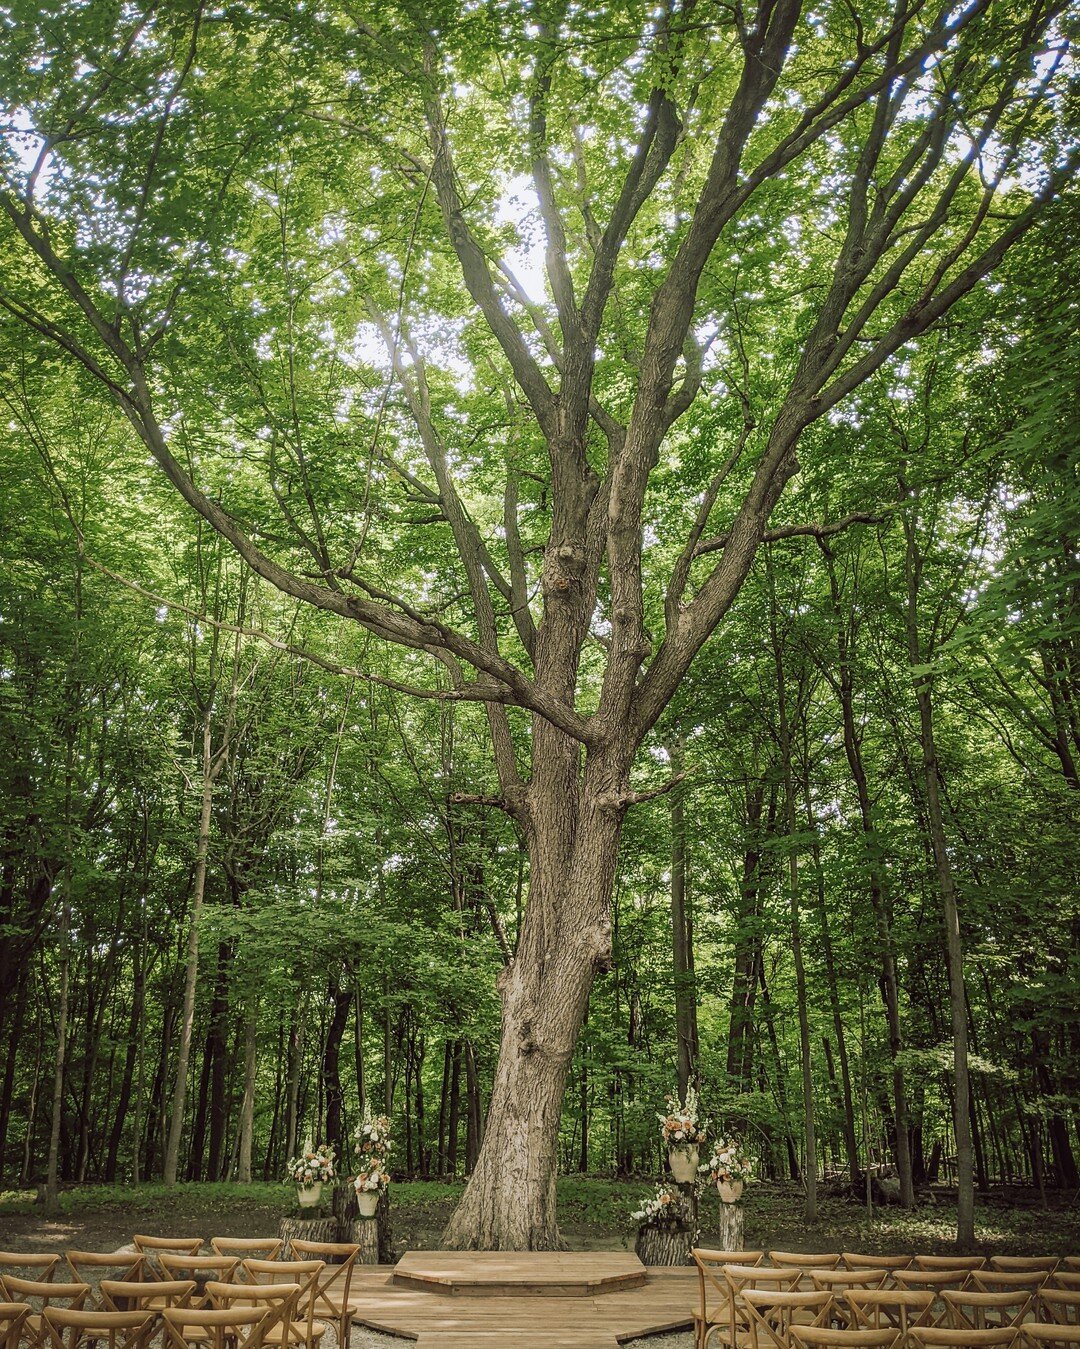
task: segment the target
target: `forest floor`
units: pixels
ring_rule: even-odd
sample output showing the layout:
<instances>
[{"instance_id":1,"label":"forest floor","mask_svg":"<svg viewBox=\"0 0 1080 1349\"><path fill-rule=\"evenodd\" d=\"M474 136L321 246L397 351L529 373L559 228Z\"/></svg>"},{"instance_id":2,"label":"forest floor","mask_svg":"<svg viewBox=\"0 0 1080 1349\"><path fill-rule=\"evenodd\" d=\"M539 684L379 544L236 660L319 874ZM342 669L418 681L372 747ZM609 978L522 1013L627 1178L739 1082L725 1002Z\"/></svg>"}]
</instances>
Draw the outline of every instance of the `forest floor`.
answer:
<instances>
[{"instance_id":1,"label":"forest floor","mask_svg":"<svg viewBox=\"0 0 1080 1349\"><path fill-rule=\"evenodd\" d=\"M259 1183L250 1185L180 1184L170 1191L159 1185L74 1187L61 1193L60 1213L47 1216L30 1192L0 1191L0 1248L20 1250L113 1249L129 1241L133 1232L155 1235L259 1235L276 1233L280 1217L293 1207L292 1190L284 1185ZM803 1217L801 1190L792 1184L761 1183L747 1190L745 1243L748 1248L882 1252L948 1252L952 1246L956 1207L946 1199L925 1202L908 1214L894 1206L877 1210L871 1219L863 1206L847 1198L824 1199L817 1222L809 1225ZM636 1226L629 1214L653 1191L653 1183L566 1176L559 1181L559 1221L564 1238L571 1249L633 1249ZM977 1248L985 1254L1080 1254L1080 1203L1072 1196L1048 1209L985 1200L976 1210ZM394 1246L397 1250L434 1248L463 1188L462 1183L396 1182L391 1189ZM701 1205L702 1245L714 1244L718 1199L710 1191Z\"/></svg>"}]
</instances>

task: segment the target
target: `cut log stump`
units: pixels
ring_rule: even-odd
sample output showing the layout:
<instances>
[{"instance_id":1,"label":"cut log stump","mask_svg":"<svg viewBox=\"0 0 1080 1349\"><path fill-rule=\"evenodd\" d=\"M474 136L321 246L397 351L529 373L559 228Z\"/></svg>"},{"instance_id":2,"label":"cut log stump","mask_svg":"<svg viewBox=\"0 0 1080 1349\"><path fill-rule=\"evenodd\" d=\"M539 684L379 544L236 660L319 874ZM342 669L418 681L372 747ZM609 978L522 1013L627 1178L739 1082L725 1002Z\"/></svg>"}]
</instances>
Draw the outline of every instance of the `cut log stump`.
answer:
<instances>
[{"instance_id":1,"label":"cut log stump","mask_svg":"<svg viewBox=\"0 0 1080 1349\"><path fill-rule=\"evenodd\" d=\"M682 1223L664 1223L663 1225L645 1224L639 1228L635 1244L635 1252L645 1266L684 1266L692 1263L690 1251L695 1236L689 1226Z\"/></svg>"},{"instance_id":2,"label":"cut log stump","mask_svg":"<svg viewBox=\"0 0 1080 1349\"><path fill-rule=\"evenodd\" d=\"M335 1242L338 1238L338 1224L336 1218L331 1214L323 1216L311 1217L292 1215L283 1218L279 1226L279 1237L286 1245L294 1239L321 1242Z\"/></svg>"}]
</instances>

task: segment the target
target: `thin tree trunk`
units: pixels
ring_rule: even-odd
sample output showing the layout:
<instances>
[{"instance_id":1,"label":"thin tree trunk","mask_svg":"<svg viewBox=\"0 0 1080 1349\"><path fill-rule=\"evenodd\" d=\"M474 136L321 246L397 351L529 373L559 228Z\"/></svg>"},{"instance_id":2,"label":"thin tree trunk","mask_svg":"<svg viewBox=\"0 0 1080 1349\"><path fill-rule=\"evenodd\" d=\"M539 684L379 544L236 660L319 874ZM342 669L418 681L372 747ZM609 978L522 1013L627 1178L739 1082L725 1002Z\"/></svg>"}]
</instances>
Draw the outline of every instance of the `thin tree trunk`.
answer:
<instances>
[{"instance_id":1,"label":"thin tree trunk","mask_svg":"<svg viewBox=\"0 0 1080 1349\"><path fill-rule=\"evenodd\" d=\"M57 1211L59 1206L59 1177L58 1173L67 1045L70 966L70 934L71 912L69 887L71 860L65 866L63 895L59 936L60 968L60 985L57 1015L57 1038L51 1111L50 1138L47 1163L46 1198L46 1210L51 1213Z\"/></svg>"},{"instance_id":2,"label":"thin tree trunk","mask_svg":"<svg viewBox=\"0 0 1080 1349\"><path fill-rule=\"evenodd\" d=\"M803 1173L805 1192L804 1216L809 1223L817 1220L817 1156L812 1058L805 971L801 936L797 822L790 718L783 644L777 629L775 595L772 591L772 574L770 565L771 627L775 660L779 740L784 791L784 817L787 836L789 913L792 953L795 973L800 1045L800 1060L803 1100L805 1143Z\"/></svg>"},{"instance_id":3,"label":"thin tree trunk","mask_svg":"<svg viewBox=\"0 0 1080 1349\"><path fill-rule=\"evenodd\" d=\"M241 1109L237 1175L238 1184L250 1184L252 1179L252 1156L257 1058L258 1001L257 996L252 995L244 1029L244 1085Z\"/></svg>"},{"instance_id":4,"label":"thin tree trunk","mask_svg":"<svg viewBox=\"0 0 1080 1349\"><path fill-rule=\"evenodd\" d=\"M692 923L687 895L686 836L684 813L683 786L681 782L669 794L671 838L671 872L670 893L677 1050L677 1076L680 1101L684 1101L688 1087L696 1079L697 1040L696 993L693 968ZM681 744L675 743L668 747L672 770L677 774L682 768Z\"/></svg>"},{"instance_id":5,"label":"thin tree trunk","mask_svg":"<svg viewBox=\"0 0 1080 1349\"><path fill-rule=\"evenodd\" d=\"M181 1016L180 1036L168 1134L163 1169L163 1183L169 1187L176 1185L186 1099L188 1071L193 1032L199 961L199 930L204 901L214 787L214 757L212 751L212 696L204 705L202 723L202 781L198 837L186 953L184 993Z\"/></svg>"},{"instance_id":6,"label":"thin tree trunk","mask_svg":"<svg viewBox=\"0 0 1080 1349\"><path fill-rule=\"evenodd\" d=\"M973 1142L971 1118L967 1001L964 978L964 961L955 882L944 826L932 696L932 674L922 673L915 675L914 686L919 715L923 786L932 853L943 911L953 1045L954 1117L958 1178L957 1247L964 1251L974 1246L974 1211ZM909 661L913 669L923 669L928 654L923 651L919 632L918 597L923 566L916 539L916 523L909 511L903 516L906 536L907 584L906 626Z\"/></svg>"},{"instance_id":7,"label":"thin tree trunk","mask_svg":"<svg viewBox=\"0 0 1080 1349\"><path fill-rule=\"evenodd\" d=\"M906 1088L901 1060L903 1042L896 960L889 913L888 880L877 839L871 798L854 708L854 635L844 621L833 553L826 542L818 540L826 561L837 637L838 664L837 677L829 679L841 706L845 753L857 795L871 903L879 936L882 971L882 997L886 1012L892 1068L892 1089L895 1130L895 1150L902 1208L913 1208L915 1202L910 1150L909 1121Z\"/></svg>"}]
</instances>

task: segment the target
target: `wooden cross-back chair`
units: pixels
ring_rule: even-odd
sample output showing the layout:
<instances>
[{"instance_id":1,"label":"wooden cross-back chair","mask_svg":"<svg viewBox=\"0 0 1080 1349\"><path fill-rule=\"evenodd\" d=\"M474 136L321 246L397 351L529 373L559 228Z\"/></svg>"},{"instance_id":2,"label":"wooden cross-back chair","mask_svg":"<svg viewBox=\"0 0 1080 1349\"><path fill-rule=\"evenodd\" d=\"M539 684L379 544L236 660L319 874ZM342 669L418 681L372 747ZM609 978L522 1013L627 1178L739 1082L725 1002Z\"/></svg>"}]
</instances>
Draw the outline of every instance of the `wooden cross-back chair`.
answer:
<instances>
[{"instance_id":1,"label":"wooden cross-back chair","mask_svg":"<svg viewBox=\"0 0 1080 1349\"><path fill-rule=\"evenodd\" d=\"M1026 1288L1001 1292L984 1292L972 1287L961 1291L944 1290L941 1295L947 1314L947 1323L954 1329L984 1329L1017 1325L1033 1306L1033 1294Z\"/></svg>"},{"instance_id":2,"label":"wooden cross-back chair","mask_svg":"<svg viewBox=\"0 0 1080 1349\"><path fill-rule=\"evenodd\" d=\"M290 1241L290 1250L293 1256L303 1260L322 1260L325 1267L316 1280L314 1316L321 1320L328 1320L334 1325L339 1349L348 1349L353 1311L349 1304L353 1273L360 1250L358 1245L351 1243L309 1241L295 1238Z\"/></svg>"},{"instance_id":3,"label":"wooden cross-back chair","mask_svg":"<svg viewBox=\"0 0 1080 1349\"><path fill-rule=\"evenodd\" d=\"M1043 1287L1037 1295L1036 1302L1040 1313L1037 1320L1062 1325L1080 1325L1080 1292Z\"/></svg>"},{"instance_id":4,"label":"wooden cross-back chair","mask_svg":"<svg viewBox=\"0 0 1080 1349\"><path fill-rule=\"evenodd\" d=\"M112 1278L125 1281L140 1281L143 1277L144 1257L138 1253L113 1252L107 1253L70 1249L65 1252L65 1259L75 1281L89 1282L93 1279Z\"/></svg>"},{"instance_id":5,"label":"wooden cross-back chair","mask_svg":"<svg viewBox=\"0 0 1080 1349\"><path fill-rule=\"evenodd\" d=\"M818 1326L827 1324L833 1304L832 1295L823 1292L756 1289L744 1289L740 1296L741 1303L746 1313L751 1349L790 1349L790 1330L796 1324Z\"/></svg>"},{"instance_id":6,"label":"wooden cross-back chair","mask_svg":"<svg viewBox=\"0 0 1080 1349\"><path fill-rule=\"evenodd\" d=\"M145 1349L158 1328L155 1314L144 1311L124 1312L46 1307L43 1316L49 1349L78 1349L84 1344L103 1346L107 1349Z\"/></svg>"},{"instance_id":7,"label":"wooden cross-back chair","mask_svg":"<svg viewBox=\"0 0 1080 1349\"><path fill-rule=\"evenodd\" d=\"M290 1331L290 1337L295 1342L301 1341L311 1348L320 1340L326 1329L325 1323L316 1318L317 1285L325 1267L323 1260L267 1260L245 1259L242 1264L248 1282L257 1285L296 1283L301 1289L296 1312Z\"/></svg>"},{"instance_id":8,"label":"wooden cross-back chair","mask_svg":"<svg viewBox=\"0 0 1080 1349\"><path fill-rule=\"evenodd\" d=\"M194 1280L160 1281L129 1281L104 1279L99 1286L99 1298L102 1309L117 1312L151 1311L158 1312L166 1307L189 1306L198 1287Z\"/></svg>"},{"instance_id":9,"label":"wooden cross-back chair","mask_svg":"<svg viewBox=\"0 0 1080 1349\"><path fill-rule=\"evenodd\" d=\"M206 1285L209 1281L228 1282L234 1279L240 1262L236 1256L202 1255L179 1255L162 1252L158 1257L162 1277L170 1281L193 1280L198 1287L197 1300L203 1299Z\"/></svg>"},{"instance_id":10,"label":"wooden cross-back chair","mask_svg":"<svg viewBox=\"0 0 1080 1349\"><path fill-rule=\"evenodd\" d=\"M709 1327L727 1319L729 1310L729 1289L723 1275L723 1267L728 1264L738 1264L744 1266L758 1266L764 1258L764 1251L725 1251L706 1248L692 1248L691 1255L698 1273L699 1309L694 1314L695 1342L696 1349L704 1349Z\"/></svg>"},{"instance_id":11,"label":"wooden cross-back chair","mask_svg":"<svg viewBox=\"0 0 1080 1349\"><path fill-rule=\"evenodd\" d=\"M972 1271L965 1269L954 1269L940 1268L929 1270L918 1268L895 1270L891 1278L898 1288L910 1288L934 1291L939 1294L944 1289L959 1290L967 1284L972 1276Z\"/></svg>"},{"instance_id":12,"label":"wooden cross-back chair","mask_svg":"<svg viewBox=\"0 0 1080 1349\"><path fill-rule=\"evenodd\" d=\"M843 1292L844 1303L850 1310L849 1323L852 1329L873 1330L891 1330L899 1332L904 1343L911 1326L931 1324L934 1319L935 1294L929 1291L879 1287L875 1288L850 1288Z\"/></svg>"},{"instance_id":13,"label":"wooden cross-back chair","mask_svg":"<svg viewBox=\"0 0 1080 1349\"><path fill-rule=\"evenodd\" d=\"M796 1291L804 1272L798 1267L781 1267L736 1263L721 1266L726 1293L727 1308L718 1319L713 1319L706 1328L702 1346L708 1346L713 1336L717 1335L721 1343L736 1349L741 1345L749 1329L749 1314L740 1294L751 1289L772 1292Z\"/></svg>"},{"instance_id":14,"label":"wooden cross-back chair","mask_svg":"<svg viewBox=\"0 0 1080 1349\"><path fill-rule=\"evenodd\" d=\"M49 1338L43 1319L43 1313L49 1306L81 1311L91 1294L91 1287L84 1282L64 1283L23 1279L13 1275L3 1275L0 1280L5 1297L10 1301L28 1304L29 1310L22 1323L21 1338L27 1349L43 1349Z\"/></svg>"},{"instance_id":15,"label":"wooden cross-back chair","mask_svg":"<svg viewBox=\"0 0 1080 1349\"><path fill-rule=\"evenodd\" d=\"M17 1349L24 1320L31 1310L28 1304L21 1302L7 1302L0 1300L0 1349Z\"/></svg>"},{"instance_id":16,"label":"wooden cross-back chair","mask_svg":"<svg viewBox=\"0 0 1080 1349\"><path fill-rule=\"evenodd\" d=\"M11 1275L41 1282L52 1281L62 1256L54 1253L28 1253L0 1251L0 1276Z\"/></svg>"},{"instance_id":17,"label":"wooden cross-back chair","mask_svg":"<svg viewBox=\"0 0 1080 1349\"><path fill-rule=\"evenodd\" d=\"M1038 1292L1049 1280L1052 1274L1046 1270L1006 1271L981 1269L971 1271L969 1287L982 1292L1004 1292L1025 1290L1033 1294Z\"/></svg>"},{"instance_id":18,"label":"wooden cross-back chair","mask_svg":"<svg viewBox=\"0 0 1080 1349\"><path fill-rule=\"evenodd\" d=\"M275 1322L264 1331L266 1341L283 1349L289 1349L301 1339L307 1323L301 1316L301 1304L306 1290L298 1282L248 1283L226 1283L210 1282L207 1286L207 1306L221 1311L254 1310L268 1311L278 1309L279 1314Z\"/></svg>"},{"instance_id":19,"label":"wooden cross-back chair","mask_svg":"<svg viewBox=\"0 0 1080 1349\"><path fill-rule=\"evenodd\" d=\"M280 1332L282 1321L290 1310L286 1301L280 1300L267 1306L190 1308L167 1308L160 1313L165 1335L165 1349L259 1349L266 1343L272 1343L275 1332Z\"/></svg>"}]
</instances>

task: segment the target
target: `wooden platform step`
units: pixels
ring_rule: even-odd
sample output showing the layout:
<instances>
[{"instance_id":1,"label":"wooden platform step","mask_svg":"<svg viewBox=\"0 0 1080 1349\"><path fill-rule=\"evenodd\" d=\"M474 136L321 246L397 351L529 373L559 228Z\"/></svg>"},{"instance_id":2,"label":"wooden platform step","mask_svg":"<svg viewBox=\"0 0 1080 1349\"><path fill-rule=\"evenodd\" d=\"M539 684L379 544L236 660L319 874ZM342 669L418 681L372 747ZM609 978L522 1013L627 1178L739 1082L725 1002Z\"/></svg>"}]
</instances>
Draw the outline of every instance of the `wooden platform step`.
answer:
<instances>
[{"instance_id":1,"label":"wooden platform step","mask_svg":"<svg viewBox=\"0 0 1080 1349\"><path fill-rule=\"evenodd\" d=\"M514 1349L620 1349L613 1334L587 1331L574 1331L565 1329L532 1333L514 1332L510 1338L506 1331L473 1330L467 1333L423 1332L416 1342L416 1349L502 1349L511 1342Z\"/></svg>"}]
</instances>

